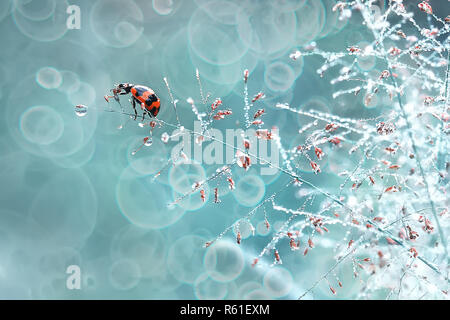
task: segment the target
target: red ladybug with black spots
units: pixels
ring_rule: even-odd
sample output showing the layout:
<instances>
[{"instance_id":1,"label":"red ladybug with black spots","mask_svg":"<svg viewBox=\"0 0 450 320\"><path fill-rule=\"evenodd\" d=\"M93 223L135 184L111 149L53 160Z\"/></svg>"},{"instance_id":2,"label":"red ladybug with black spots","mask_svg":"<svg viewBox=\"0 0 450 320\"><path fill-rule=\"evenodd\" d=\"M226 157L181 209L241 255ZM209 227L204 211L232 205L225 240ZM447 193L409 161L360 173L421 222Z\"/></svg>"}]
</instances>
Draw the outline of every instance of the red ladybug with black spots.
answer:
<instances>
[{"instance_id":1,"label":"red ladybug with black spots","mask_svg":"<svg viewBox=\"0 0 450 320\"><path fill-rule=\"evenodd\" d=\"M115 85L115 88L111 89L113 96L104 96L107 102L109 98L113 98L120 103L118 95L125 95L131 93L131 100L132 106L135 114L134 121L137 117L136 103L138 103L143 111L142 119L144 120L145 114L147 114L151 117L156 117L159 112L160 108L160 100L152 89L146 86L140 85L136 85L128 83L122 83Z\"/></svg>"}]
</instances>

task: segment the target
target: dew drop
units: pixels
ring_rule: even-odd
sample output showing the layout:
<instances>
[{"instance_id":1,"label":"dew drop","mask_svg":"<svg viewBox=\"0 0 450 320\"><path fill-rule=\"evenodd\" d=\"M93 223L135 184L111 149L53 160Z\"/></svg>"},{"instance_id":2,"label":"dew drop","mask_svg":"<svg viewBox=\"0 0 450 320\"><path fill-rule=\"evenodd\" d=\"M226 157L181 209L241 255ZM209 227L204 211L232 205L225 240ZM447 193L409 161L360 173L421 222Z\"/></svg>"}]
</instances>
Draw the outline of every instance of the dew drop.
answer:
<instances>
[{"instance_id":1,"label":"dew drop","mask_svg":"<svg viewBox=\"0 0 450 320\"><path fill-rule=\"evenodd\" d=\"M78 105L76 106L75 107L75 112L78 117L84 117L87 113L87 111L88 107L84 105Z\"/></svg>"},{"instance_id":2,"label":"dew drop","mask_svg":"<svg viewBox=\"0 0 450 320\"><path fill-rule=\"evenodd\" d=\"M144 145L148 147L149 146L151 146L153 142L151 138L150 138L146 141L145 141Z\"/></svg>"}]
</instances>

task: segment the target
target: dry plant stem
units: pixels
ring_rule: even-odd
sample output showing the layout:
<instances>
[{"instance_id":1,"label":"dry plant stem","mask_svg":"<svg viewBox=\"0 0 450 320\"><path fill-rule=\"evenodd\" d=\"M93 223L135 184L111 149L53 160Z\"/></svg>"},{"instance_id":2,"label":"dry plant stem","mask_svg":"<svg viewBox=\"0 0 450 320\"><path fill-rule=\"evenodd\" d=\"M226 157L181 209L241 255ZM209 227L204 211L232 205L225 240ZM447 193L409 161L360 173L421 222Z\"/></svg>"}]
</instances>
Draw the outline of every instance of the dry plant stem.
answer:
<instances>
[{"instance_id":1,"label":"dry plant stem","mask_svg":"<svg viewBox=\"0 0 450 320\"><path fill-rule=\"evenodd\" d=\"M447 68L445 76L446 77L445 82L445 86L444 99L445 99L442 111L443 115L445 113L447 108L449 107L450 103L449 99L450 99L448 87L449 86L450 66L450 48L447 48ZM437 162L439 171L440 170L444 168L445 168L445 161L446 153L442 151L443 147L443 139L444 134L445 126L444 122L442 122L441 131L441 133L439 137L439 149Z\"/></svg>"},{"instance_id":2,"label":"dry plant stem","mask_svg":"<svg viewBox=\"0 0 450 320\"><path fill-rule=\"evenodd\" d=\"M291 181L287 183L284 187L271 195L265 199L259 204L254 208L251 210L242 218L240 219L248 218L252 216L256 213L259 208L266 204L266 202L270 201L273 199L280 193L289 187L294 181L292 179ZM209 242L209 246L210 245L220 239L233 228L236 223L233 223L225 229L213 240Z\"/></svg>"},{"instance_id":3,"label":"dry plant stem","mask_svg":"<svg viewBox=\"0 0 450 320\"><path fill-rule=\"evenodd\" d=\"M276 165L271 163L271 165L275 168L310 187L346 209L352 214L356 213L341 201L332 195L325 191L319 188L310 182L291 172ZM382 229L375 223L369 220L365 219L365 223L368 223L374 226L376 230L389 237L397 243L406 249L410 249L404 243L394 236L388 231ZM206 136L206 138L210 138L211 140L216 141L237 151L246 152L240 148L215 138L211 136ZM442 275L440 271L434 266L425 259L420 256L417 258L424 263L439 275ZM179 126L166 122L162 120L158 119L158 121L168 126L175 128L179 128ZM111 110L107 112L113 112L131 116L135 116L133 114L124 112L120 112ZM190 129L184 128L184 130L193 134L201 135L201 134ZM249 156L254 157L259 161L264 160L256 155L248 153ZM184 197L193 191L191 191L186 194L181 197ZM446 278L447 282L450 280ZM227 229L227 233L228 231L231 229Z\"/></svg>"},{"instance_id":4,"label":"dry plant stem","mask_svg":"<svg viewBox=\"0 0 450 320\"><path fill-rule=\"evenodd\" d=\"M300 296L299 296L298 300L300 300L304 297L310 292L323 280L342 262L349 256L350 256L353 251L354 250L350 250L347 254L340 259L323 275L307 290Z\"/></svg>"},{"instance_id":5,"label":"dry plant stem","mask_svg":"<svg viewBox=\"0 0 450 320\"><path fill-rule=\"evenodd\" d=\"M423 168L419 151L415 143L414 138L412 132L412 127L405 111L398 88L397 82L393 76L390 76L391 81L395 88L398 94L396 94L400 110L405 121L407 126L407 133L410 140L413 151L415 156L415 160L426 189L427 195L430 205L433 216L437 226L439 235L441 239L441 242L444 248L445 257L448 264L448 260L447 241L442 230L436 210L435 205L431 197L429 186L427 181L425 175ZM383 54L383 58L386 62L389 73L392 75L392 67L388 58L383 42L377 41L378 46L382 49ZM379 39L380 37L373 28L369 28L372 32L375 39ZM367 24L371 23L366 14L362 14L364 20ZM361 0L357 0L358 4L362 5Z\"/></svg>"},{"instance_id":6,"label":"dry plant stem","mask_svg":"<svg viewBox=\"0 0 450 320\"><path fill-rule=\"evenodd\" d=\"M334 266L330 269L314 283L312 287L310 288L297 299L301 300L304 296L310 292L324 279L342 262L354 251L352 250L336 262ZM370 221L366 221L366 222L371 224L372 225L379 231L386 234L399 245L400 245L406 249L408 249L403 243L396 238L391 235L389 231L381 229L381 228L372 222ZM417 257L417 258L434 271L438 274L442 276L443 276L441 272L436 267L420 256ZM450 283L449 279L445 276L447 283Z\"/></svg>"},{"instance_id":7,"label":"dry plant stem","mask_svg":"<svg viewBox=\"0 0 450 320\"><path fill-rule=\"evenodd\" d=\"M174 109L178 125L181 126L178 114L176 105L176 101L175 101L169 85L168 81L166 77L163 78L164 82L168 91L169 96L171 100L171 103Z\"/></svg>"},{"instance_id":8,"label":"dry plant stem","mask_svg":"<svg viewBox=\"0 0 450 320\"><path fill-rule=\"evenodd\" d=\"M422 164L421 158L412 133L412 127L404 108L395 78L391 76L391 80L397 92L397 98L403 119L405 119L407 127L407 133L410 140L415 157L416 163L419 169L420 174L426 188L427 196L434 219L438 228L439 236L441 240L441 244L444 246L446 261L448 262L447 242L438 218L434 201L432 200L429 186L427 182ZM305 295L311 291L323 280L346 258L351 254L349 253L342 258L341 257L331 269L315 282L313 286L298 298L302 299ZM449 55L447 55L447 69L445 83L445 102L443 111L446 110L448 103L448 81L450 64L448 59ZM377 41L378 46L381 47L383 53L382 58L386 63L390 74L392 74L392 69L389 61L382 41ZM439 269L438 269L420 256L417 258L433 270L440 275L442 275ZM395 242L403 247L405 247L402 242L397 239L392 238ZM380 39L374 30L371 27L375 40ZM363 17L366 23L370 23L367 16L363 14ZM368 223L375 226L380 231L388 231L386 230L382 230L370 221ZM440 150L438 157L440 158L444 156ZM449 282L448 276L445 276L446 282ZM356 1L361 6L363 4L358 0ZM441 132L440 141L442 138L443 131Z\"/></svg>"},{"instance_id":9,"label":"dry plant stem","mask_svg":"<svg viewBox=\"0 0 450 320\"><path fill-rule=\"evenodd\" d=\"M442 245L444 248L446 260L448 261L447 241L445 237L441 226L437 214L434 202L432 199L430 191L428 182L427 182L421 161L420 153L414 141L412 133L412 128L405 111L401 99L400 95L397 91L397 97L399 105L402 115L406 122L407 126L407 132L410 139L413 150L415 156L415 160L425 186L432 213L438 229L439 235L441 239ZM393 84L397 90L397 84L395 80L391 77ZM390 65L388 67L390 73L392 73Z\"/></svg>"}]
</instances>

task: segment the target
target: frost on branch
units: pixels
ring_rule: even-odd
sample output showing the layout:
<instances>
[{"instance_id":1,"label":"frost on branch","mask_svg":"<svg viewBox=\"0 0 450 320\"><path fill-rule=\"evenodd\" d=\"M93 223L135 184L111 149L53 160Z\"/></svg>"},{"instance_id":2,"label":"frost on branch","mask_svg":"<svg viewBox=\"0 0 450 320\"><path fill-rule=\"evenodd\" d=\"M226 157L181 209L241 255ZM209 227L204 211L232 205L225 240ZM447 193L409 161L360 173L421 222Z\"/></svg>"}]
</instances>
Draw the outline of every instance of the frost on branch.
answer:
<instances>
[{"instance_id":1,"label":"frost on branch","mask_svg":"<svg viewBox=\"0 0 450 320\"><path fill-rule=\"evenodd\" d=\"M316 72L323 78L337 88L333 95L334 99L347 95L357 98L362 95L364 104L369 108L375 99L387 99L392 107L391 111L375 118L361 119L349 118L280 103L275 106L282 112L293 113L308 119L308 123L297 129L303 143L287 148L281 135L277 140L282 159L281 170L288 178L285 187L271 194L233 225L238 227L241 222L263 213L268 226L267 212L285 215L285 221L251 263L254 268L264 262L270 265L282 263L283 256L301 254L306 259L320 242L332 244L335 261L300 298L311 292L322 282L326 282L334 296L345 284L337 277L338 269L351 270L352 276L363 282L358 298L378 297L380 290L386 290L385 298L448 298L448 236L449 230L448 201L448 172L449 94L448 90L449 66L449 20L438 17L428 1L419 2L415 12L407 12L402 0L391 1L383 14L373 16L371 8L375 1L338 2L333 10L340 10L342 19L359 16L371 35L370 43L362 49L356 44L338 52L323 51L317 46L292 52L289 57L296 62L300 57L317 56L323 58L323 64ZM303 177L306 170L321 175L321 162L336 155L356 158L356 165L334 169L342 181L337 190L324 190ZM370 58L383 68L377 75L357 68L358 62ZM287 194L298 199L299 207L289 207L283 204ZM428 25L420 26L414 15L427 14ZM234 226L230 226L213 241L221 238Z\"/></svg>"},{"instance_id":2,"label":"frost on branch","mask_svg":"<svg viewBox=\"0 0 450 320\"><path fill-rule=\"evenodd\" d=\"M322 148L317 152L318 144L334 141L336 146L347 149L349 154L358 153L360 159L355 167L339 173L344 180L337 197L342 203L330 201L328 207L330 211L325 214L332 224L343 224L346 236L335 246L336 262L305 294L312 290L322 281L327 281L344 260L351 260L355 277L361 277L361 271L365 274L365 283L359 294L359 298L370 298L380 289L388 289L387 298L409 298L413 297L447 298L448 286L448 245L449 219L447 214L448 198L448 172L449 94L448 89L449 67L449 20L438 17L432 8L430 0L418 3L416 11L407 11L403 0L392 0L383 14L377 16L372 13L372 6L376 1L339 2L334 9L338 10L351 9L354 16L359 13L371 36L371 42L363 49L356 44L340 52L321 51L319 47L306 52L296 51L290 57L295 60L300 56L320 56L325 62L316 72L322 77L336 69L339 75L330 79L330 83L338 88L333 95L335 99L345 95L364 96L363 102L368 107L374 99L390 99L392 107L391 112L374 119L351 120L326 114L308 112L285 105L277 105L282 109L316 119L313 128L317 130L308 138L310 143L298 146L296 152L306 152L314 149L318 159L322 154ZM372 74L357 67L361 60L371 59L383 68L379 74ZM428 25L421 26L414 17L421 14L427 14ZM305 213L277 206L288 213L304 214ZM361 260L357 257L364 254L371 256ZM314 170L316 162L308 158ZM340 293L331 284L333 294ZM328 199L321 204L327 208ZM321 122L325 130L319 131ZM311 233L321 230L316 227Z\"/></svg>"}]
</instances>

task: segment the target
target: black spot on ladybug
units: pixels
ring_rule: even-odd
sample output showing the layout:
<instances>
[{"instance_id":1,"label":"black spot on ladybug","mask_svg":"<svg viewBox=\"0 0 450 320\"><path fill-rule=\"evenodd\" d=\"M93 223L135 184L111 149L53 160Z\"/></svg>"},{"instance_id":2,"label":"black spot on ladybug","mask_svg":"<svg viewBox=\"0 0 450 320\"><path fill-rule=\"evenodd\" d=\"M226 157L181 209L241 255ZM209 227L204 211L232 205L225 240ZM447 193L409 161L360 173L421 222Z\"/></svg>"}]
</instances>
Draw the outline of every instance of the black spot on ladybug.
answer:
<instances>
[{"instance_id":1,"label":"black spot on ladybug","mask_svg":"<svg viewBox=\"0 0 450 320\"><path fill-rule=\"evenodd\" d=\"M154 102L158 100L158 99L154 93L153 95L149 96L150 97L146 100L146 104L149 106Z\"/></svg>"}]
</instances>

